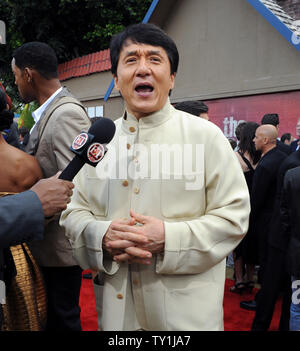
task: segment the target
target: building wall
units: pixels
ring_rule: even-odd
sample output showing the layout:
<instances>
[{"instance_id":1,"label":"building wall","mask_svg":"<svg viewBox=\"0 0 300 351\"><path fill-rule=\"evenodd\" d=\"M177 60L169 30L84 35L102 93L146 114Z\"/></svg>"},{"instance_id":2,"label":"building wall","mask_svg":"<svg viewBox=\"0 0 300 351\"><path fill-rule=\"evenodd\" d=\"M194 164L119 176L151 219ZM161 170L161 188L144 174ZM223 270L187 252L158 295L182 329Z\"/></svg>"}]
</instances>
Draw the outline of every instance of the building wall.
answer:
<instances>
[{"instance_id":1,"label":"building wall","mask_svg":"<svg viewBox=\"0 0 300 351\"><path fill-rule=\"evenodd\" d=\"M108 117L114 120L121 116L124 109L124 105L123 100L120 96L119 92L115 88L107 102L104 102L104 97L112 79L112 75L111 72L100 72L102 73L97 73L87 76L75 78L70 79L62 82L63 85L68 87L68 88L72 93L77 98L83 103L85 107L89 108L90 107L103 106L103 116Z\"/></svg>"},{"instance_id":2,"label":"building wall","mask_svg":"<svg viewBox=\"0 0 300 351\"><path fill-rule=\"evenodd\" d=\"M163 28L174 40L178 47L180 55L180 62L174 90L171 96L171 102L175 103L189 99L210 101L218 99L300 90L300 53L290 44L245 0L189 0L181 1L161 0L151 19L152 22L160 24ZM68 80L64 83L87 107L103 103L105 116L115 119L122 114L124 107L122 100L118 92L114 89L106 104L103 99L111 81L112 77L110 72L103 72L84 77ZM171 1L174 6L169 7ZM168 12L164 11L167 7Z\"/></svg>"},{"instance_id":3,"label":"building wall","mask_svg":"<svg viewBox=\"0 0 300 351\"><path fill-rule=\"evenodd\" d=\"M175 102L190 99L210 99L257 94L300 89L300 53L290 44L245 0L204 0L198 1L186 0L177 3L171 15L163 28L176 42L181 56L176 85L171 98Z\"/></svg>"}]
</instances>

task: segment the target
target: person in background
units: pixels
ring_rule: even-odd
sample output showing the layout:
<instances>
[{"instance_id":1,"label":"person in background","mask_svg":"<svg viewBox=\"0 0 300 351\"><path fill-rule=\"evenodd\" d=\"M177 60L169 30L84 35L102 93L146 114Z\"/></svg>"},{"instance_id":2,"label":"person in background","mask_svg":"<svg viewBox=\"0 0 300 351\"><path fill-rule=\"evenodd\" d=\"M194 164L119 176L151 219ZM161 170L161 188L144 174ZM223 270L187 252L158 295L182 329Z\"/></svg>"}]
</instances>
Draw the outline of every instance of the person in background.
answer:
<instances>
[{"instance_id":1,"label":"person in background","mask_svg":"<svg viewBox=\"0 0 300 351\"><path fill-rule=\"evenodd\" d=\"M275 204L267 239L267 257L264 278L261 283L260 298L260 302L257 306L255 317L252 324L252 330L261 331L267 331L271 323L275 306L279 296L282 297L280 322L277 330L284 331L289 330L291 291L291 278L288 273L286 264L288 255L287 248L289 238L285 233L280 215L280 202L282 197L284 178L287 171L300 165L300 148L285 158L279 168Z\"/></svg>"},{"instance_id":2,"label":"person in background","mask_svg":"<svg viewBox=\"0 0 300 351\"><path fill-rule=\"evenodd\" d=\"M253 177L255 169L261 157L261 152L256 150L253 140L255 136L255 132L259 125L253 121L244 123L239 135L240 140L237 153L236 154L244 174L250 195L251 195ZM247 246L247 234L233 252L235 280L235 285L230 288L230 291L236 293L242 293L245 291L251 292L254 286L254 264L247 260L249 263L245 263L245 255L248 256L249 254ZM246 274L246 281L244 278L244 269ZM249 223L249 229L251 226Z\"/></svg>"},{"instance_id":3,"label":"person in background","mask_svg":"<svg viewBox=\"0 0 300 351\"><path fill-rule=\"evenodd\" d=\"M293 141L293 137L292 137L291 133L286 133L282 135L281 138L281 142L287 145L291 145L292 141Z\"/></svg>"},{"instance_id":4,"label":"person in background","mask_svg":"<svg viewBox=\"0 0 300 351\"><path fill-rule=\"evenodd\" d=\"M16 270L9 247L14 246L25 241L38 240L43 237L45 217L51 216L60 210L65 208L72 193L73 184L69 182L64 182L56 177L41 182L37 182L42 178L42 172L36 159L22 151L8 144L0 133L0 163L2 168L0 182L0 280L4 281L6 285L13 279L16 274ZM11 125L14 114L9 110L5 94L0 89L0 132ZM0 330L2 322L2 310L0 305ZM32 309L28 313L36 313ZM16 195L10 195L10 194L20 193Z\"/></svg>"},{"instance_id":5,"label":"person in background","mask_svg":"<svg viewBox=\"0 0 300 351\"><path fill-rule=\"evenodd\" d=\"M277 135L279 131L279 117L277 113L273 113L271 114L266 114L262 117L261 124L264 125L269 124L274 126L277 130ZM279 150L287 154L288 156L291 152L291 151L290 147L282 142L277 138L276 142L276 146L277 146Z\"/></svg>"},{"instance_id":6,"label":"person in background","mask_svg":"<svg viewBox=\"0 0 300 351\"><path fill-rule=\"evenodd\" d=\"M66 208L72 194L73 183L59 179L57 175L50 178L41 180L28 190L15 195L0 198L0 281L4 281L4 275L5 271L8 267L8 263L5 258L8 256L4 253L10 246L33 240L41 240L43 236L45 222L45 218L53 216ZM3 321L2 306L0 303L0 330Z\"/></svg>"},{"instance_id":7,"label":"person in background","mask_svg":"<svg viewBox=\"0 0 300 351\"><path fill-rule=\"evenodd\" d=\"M75 155L69 149L75 137L83 131L88 131L91 123L84 107L67 89L62 87L58 77L58 64L55 52L49 45L39 42L29 42L14 50L12 61L12 68L21 98L26 103L37 101L40 107L33 112L35 123L30 133L30 137L25 149L28 154L35 156L39 163L45 177L49 177L64 169ZM48 314L46 330L68 330L77 331L81 330L79 299L82 276L82 270L73 258L71 245L64 234L64 230L59 225L59 216L55 216L46 226L43 240L32 242L30 248L42 271L46 286Z\"/></svg>"},{"instance_id":8,"label":"person in background","mask_svg":"<svg viewBox=\"0 0 300 351\"><path fill-rule=\"evenodd\" d=\"M245 121L239 121L239 122L235 130L235 135L237 139L237 146L234 151L237 151L238 149L238 145L241 137L241 133L243 128L246 123Z\"/></svg>"},{"instance_id":9,"label":"person in background","mask_svg":"<svg viewBox=\"0 0 300 351\"><path fill-rule=\"evenodd\" d=\"M22 148L19 141L18 127L16 122L12 121L11 125L6 129L3 131L2 132L4 137L8 144L9 144L19 149L23 149Z\"/></svg>"},{"instance_id":10,"label":"person in background","mask_svg":"<svg viewBox=\"0 0 300 351\"><path fill-rule=\"evenodd\" d=\"M11 124L8 127L1 131L2 135L8 144L9 144L17 148L21 149L21 146L19 142L18 129L17 124L12 120ZM0 82L0 91L4 93L5 98L6 102L6 109L11 111L12 109L12 101L10 97L7 94L5 90L3 85Z\"/></svg>"},{"instance_id":11,"label":"person in background","mask_svg":"<svg viewBox=\"0 0 300 351\"><path fill-rule=\"evenodd\" d=\"M283 161L288 156L276 147L276 143L278 135L277 128L270 124L258 126L255 132L255 136L253 140L257 151L261 151L261 158L255 170L252 183L251 196L251 209L249 230L246 237L246 244L250 255L245 256L246 263L259 264L258 279L260 284L264 278L267 257L268 239L268 234L276 201L278 174L279 168ZM255 300L241 302L239 307L250 310L256 310L256 305L259 301L260 290L256 295Z\"/></svg>"},{"instance_id":12,"label":"person in background","mask_svg":"<svg viewBox=\"0 0 300 351\"><path fill-rule=\"evenodd\" d=\"M293 141L292 142L290 146L292 152L293 152L299 149L300 135L300 119L299 117L296 125L296 133L297 139Z\"/></svg>"},{"instance_id":13,"label":"person in background","mask_svg":"<svg viewBox=\"0 0 300 351\"><path fill-rule=\"evenodd\" d=\"M22 150L25 150L25 148L28 143L30 134L27 128L23 126L21 127L20 127L18 131L19 135L19 140Z\"/></svg>"},{"instance_id":14,"label":"person in background","mask_svg":"<svg viewBox=\"0 0 300 351\"><path fill-rule=\"evenodd\" d=\"M289 170L285 173L283 189L280 204L280 212L283 234L287 241L287 270L291 277L290 283L292 288L292 293L290 303L290 311L289 330L294 331L300 331L300 305L299 296L300 274L300 234L300 220L299 222L300 214L299 200L300 192L300 166Z\"/></svg>"},{"instance_id":15,"label":"person in background","mask_svg":"<svg viewBox=\"0 0 300 351\"><path fill-rule=\"evenodd\" d=\"M176 109L187 112L198 117L200 117L204 119L209 120L208 110L209 112L209 110L207 105L201 101L194 100L192 101L186 101L178 103L175 106Z\"/></svg>"},{"instance_id":16,"label":"person in background","mask_svg":"<svg viewBox=\"0 0 300 351\"><path fill-rule=\"evenodd\" d=\"M2 176L0 180L0 191L3 192L16 192L15 193L26 190L33 185L40 179L42 178L42 172L38 162L33 156L29 155L7 143L3 136L2 131L7 129L11 125L14 116L13 112L7 109L8 107L4 92L0 90L0 163L2 168Z\"/></svg>"}]
</instances>

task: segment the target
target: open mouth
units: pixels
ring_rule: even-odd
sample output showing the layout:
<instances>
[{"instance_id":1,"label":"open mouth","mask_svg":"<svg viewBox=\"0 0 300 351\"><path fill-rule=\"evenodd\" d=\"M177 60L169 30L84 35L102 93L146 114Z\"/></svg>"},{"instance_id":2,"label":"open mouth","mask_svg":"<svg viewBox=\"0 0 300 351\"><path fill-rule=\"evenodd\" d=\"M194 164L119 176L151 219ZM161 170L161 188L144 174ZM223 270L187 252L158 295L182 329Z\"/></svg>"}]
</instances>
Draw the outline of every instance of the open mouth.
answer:
<instances>
[{"instance_id":1,"label":"open mouth","mask_svg":"<svg viewBox=\"0 0 300 351\"><path fill-rule=\"evenodd\" d=\"M148 94L152 92L153 92L154 89L152 85L148 83L139 83L141 84L137 84L135 88L135 91L140 94Z\"/></svg>"}]
</instances>

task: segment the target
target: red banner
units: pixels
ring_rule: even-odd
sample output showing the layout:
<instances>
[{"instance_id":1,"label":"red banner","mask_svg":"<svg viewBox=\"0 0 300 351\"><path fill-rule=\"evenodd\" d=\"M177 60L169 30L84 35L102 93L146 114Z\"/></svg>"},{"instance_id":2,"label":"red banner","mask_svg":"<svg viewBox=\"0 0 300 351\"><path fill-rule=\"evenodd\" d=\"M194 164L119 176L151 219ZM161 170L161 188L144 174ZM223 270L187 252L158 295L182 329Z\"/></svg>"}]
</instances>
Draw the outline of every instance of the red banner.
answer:
<instances>
[{"instance_id":1,"label":"red banner","mask_svg":"<svg viewBox=\"0 0 300 351\"><path fill-rule=\"evenodd\" d=\"M269 94L240 97L222 99L207 101L205 102L209 108L209 113L210 121L214 123L220 127L226 137L231 138L235 138L234 131L239 121L253 121L260 124L263 116L268 113L278 113L280 122L279 129L279 138L285 133L290 133L296 138L296 131L295 131L297 122L300 117L300 91L292 91L294 92L289 92Z\"/></svg>"}]
</instances>

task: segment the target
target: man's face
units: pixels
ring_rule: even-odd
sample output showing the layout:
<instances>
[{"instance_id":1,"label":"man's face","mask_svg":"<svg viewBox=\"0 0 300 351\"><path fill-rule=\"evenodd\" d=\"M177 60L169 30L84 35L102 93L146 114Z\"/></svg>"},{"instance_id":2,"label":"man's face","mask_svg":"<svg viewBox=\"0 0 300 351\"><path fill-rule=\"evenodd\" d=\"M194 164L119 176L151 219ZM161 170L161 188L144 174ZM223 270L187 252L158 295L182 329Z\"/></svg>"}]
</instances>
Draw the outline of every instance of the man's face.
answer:
<instances>
[{"instance_id":1,"label":"man's face","mask_svg":"<svg viewBox=\"0 0 300 351\"><path fill-rule=\"evenodd\" d=\"M296 128L296 133L299 138L300 136L300 119L297 123Z\"/></svg>"},{"instance_id":2,"label":"man's face","mask_svg":"<svg viewBox=\"0 0 300 351\"><path fill-rule=\"evenodd\" d=\"M25 103L28 103L34 100L35 100L34 94L30 82L30 78L26 69L23 71L16 66L14 58L13 58L11 66L15 79L15 83L18 87L19 93L21 97Z\"/></svg>"},{"instance_id":3,"label":"man's face","mask_svg":"<svg viewBox=\"0 0 300 351\"><path fill-rule=\"evenodd\" d=\"M174 82L175 74L170 74L170 63L166 51L161 47L153 46L146 44L132 43L130 40L123 48L120 54L117 70L117 76L114 77L116 88L121 92L126 104L127 110L138 119L158 111L163 108L167 100L170 91L174 86Z\"/></svg>"},{"instance_id":4,"label":"man's face","mask_svg":"<svg viewBox=\"0 0 300 351\"><path fill-rule=\"evenodd\" d=\"M264 143L264 138L262 134L260 133L259 128L258 128L255 133L255 137L254 137L253 141L255 145L256 150L258 151L262 151Z\"/></svg>"}]
</instances>

